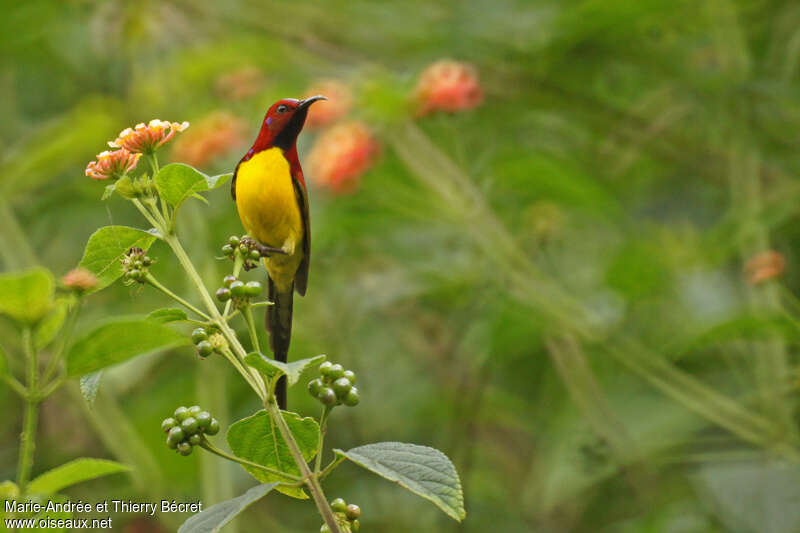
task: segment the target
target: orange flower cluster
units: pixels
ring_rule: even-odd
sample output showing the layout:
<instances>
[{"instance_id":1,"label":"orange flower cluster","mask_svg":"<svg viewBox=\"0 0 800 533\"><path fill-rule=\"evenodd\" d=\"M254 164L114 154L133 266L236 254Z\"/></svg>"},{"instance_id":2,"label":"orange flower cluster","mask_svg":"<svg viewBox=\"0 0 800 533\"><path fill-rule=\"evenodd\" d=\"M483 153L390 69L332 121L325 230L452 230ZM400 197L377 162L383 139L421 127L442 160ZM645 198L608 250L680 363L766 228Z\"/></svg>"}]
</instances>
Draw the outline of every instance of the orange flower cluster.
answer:
<instances>
[{"instance_id":1,"label":"orange flower cluster","mask_svg":"<svg viewBox=\"0 0 800 533\"><path fill-rule=\"evenodd\" d=\"M142 153L132 153L123 148L113 151L104 151L96 156L96 161L91 161L87 166L84 173L91 178L97 180L105 180L110 178L116 180L121 178L135 168Z\"/></svg>"},{"instance_id":2,"label":"orange flower cluster","mask_svg":"<svg viewBox=\"0 0 800 533\"><path fill-rule=\"evenodd\" d=\"M305 97L321 94L326 96L328 100L318 101L309 110L306 121L306 126L312 128L320 128L330 125L341 118L349 112L352 107L353 101L352 93L349 87L341 81L333 79L321 80L309 87L305 93Z\"/></svg>"},{"instance_id":3,"label":"orange flower cluster","mask_svg":"<svg viewBox=\"0 0 800 533\"><path fill-rule=\"evenodd\" d=\"M417 113L421 116L437 111L454 112L471 109L479 105L483 99L483 91L475 67L467 63L450 60L442 60L428 66L421 75L415 90L414 97L418 107Z\"/></svg>"},{"instance_id":4,"label":"orange flower cluster","mask_svg":"<svg viewBox=\"0 0 800 533\"><path fill-rule=\"evenodd\" d=\"M127 128L121 132L117 138L113 141L109 142L109 146L117 148L123 148L132 153L145 154L151 154L157 149L173 138L176 132L181 132L189 127L189 122L184 122L180 123L174 122L162 121L158 119L153 119L146 126L143 122L138 124L133 128Z\"/></svg>"},{"instance_id":5,"label":"orange flower cluster","mask_svg":"<svg viewBox=\"0 0 800 533\"><path fill-rule=\"evenodd\" d=\"M345 193L352 192L357 187L360 177L373 163L380 150L379 145L366 125L356 121L339 124L324 132L318 140L308 158L308 168L316 183L337 193Z\"/></svg>"},{"instance_id":6,"label":"orange flower cluster","mask_svg":"<svg viewBox=\"0 0 800 533\"><path fill-rule=\"evenodd\" d=\"M781 276L785 269L785 258L778 252L770 250L755 255L748 260L744 267L745 277L749 285L757 285L774 278Z\"/></svg>"},{"instance_id":7,"label":"orange flower cluster","mask_svg":"<svg viewBox=\"0 0 800 533\"><path fill-rule=\"evenodd\" d=\"M82 267L77 267L63 276L61 280L64 286L77 292L84 292L97 286L98 280L94 273Z\"/></svg>"},{"instance_id":8,"label":"orange flower cluster","mask_svg":"<svg viewBox=\"0 0 800 533\"><path fill-rule=\"evenodd\" d=\"M183 135L175 143L172 153L172 159L198 167L203 166L215 158L245 144L244 134L246 127L241 119L227 112L220 111L209 114L194 126L191 131Z\"/></svg>"}]
</instances>

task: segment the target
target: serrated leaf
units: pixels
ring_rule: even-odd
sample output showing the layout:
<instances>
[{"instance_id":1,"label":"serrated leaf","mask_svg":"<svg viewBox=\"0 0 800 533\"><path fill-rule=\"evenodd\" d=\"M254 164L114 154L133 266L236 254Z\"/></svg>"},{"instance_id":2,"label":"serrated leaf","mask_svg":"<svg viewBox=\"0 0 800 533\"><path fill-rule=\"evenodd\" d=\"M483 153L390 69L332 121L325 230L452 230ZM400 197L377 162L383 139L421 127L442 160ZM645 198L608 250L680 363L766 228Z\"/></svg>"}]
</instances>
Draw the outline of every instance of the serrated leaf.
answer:
<instances>
[{"instance_id":1,"label":"serrated leaf","mask_svg":"<svg viewBox=\"0 0 800 533\"><path fill-rule=\"evenodd\" d=\"M458 521L463 520L466 516L461 485L456 469L448 457L438 450L425 446L396 442L385 442L360 446L347 451L333 450L355 463L391 481L432 502L449 516Z\"/></svg>"},{"instance_id":2,"label":"serrated leaf","mask_svg":"<svg viewBox=\"0 0 800 533\"><path fill-rule=\"evenodd\" d=\"M269 358L257 352L252 352L245 357L245 362L252 367L256 369L270 379L277 374L286 375L290 387L297 383L301 375L308 367L318 365L326 359L326 355L319 355L314 357L286 363Z\"/></svg>"},{"instance_id":3,"label":"serrated leaf","mask_svg":"<svg viewBox=\"0 0 800 533\"><path fill-rule=\"evenodd\" d=\"M0 274L0 314L4 314L20 322L27 324L34 324L45 316L52 309L55 284L52 274L44 268L35 268L26 271Z\"/></svg>"},{"instance_id":4,"label":"serrated leaf","mask_svg":"<svg viewBox=\"0 0 800 533\"><path fill-rule=\"evenodd\" d=\"M266 411L262 410L252 416L241 420L230 426L226 438L231 449L238 457L294 475L299 475L300 471L294 461L288 447ZM316 455L319 446L320 434L319 424L312 418L302 418L295 413L282 411L282 415L299 446L304 458L308 461ZM286 479L253 467L243 466L249 473L262 482L286 481ZM295 498L306 499L307 495L301 488L289 487L277 487L276 490Z\"/></svg>"},{"instance_id":5,"label":"serrated leaf","mask_svg":"<svg viewBox=\"0 0 800 533\"><path fill-rule=\"evenodd\" d=\"M149 320L132 320L124 319L99 326L75 342L67 354L67 374L72 377L90 373L137 356L182 345L189 344L189 339L166 326Z\"/></svg>"},{"instance_id":6,"label":"serrated leaf","mask_svg":"<svg viewBox=\"0 0 800 533\"><path fill-rule=\"evenodd\" d=\"M192 516L180 526L177 533L215 533L237 516L253 503L268 494L277 484L272 483L259 485L250 489L242 495L214 505Z\"/></svg>"},{"instance_id":7,"label":"serrated leaf","mask_svg":"<svg viewBox=\"0 0 800 533\"><path fill-rule=\"evenodd\" d=\"M123 274L121 260L131 247L138 247L147 251L157 237L148 232L125 226L106 226L98 230L90 237L79 266L87 269L95 274L99 280L97 286L89 292L94 292L106 287L118 279Z\"/></svg>"},{"instance_id":8,"label":"serrated leaf","mask_svg":"<svg viewBox=\"0 0 800 533\"><path fill-rule=\"evenodd\" d=\"M80 377L80 390L82 395L88 404L92 406L95 400L100 384L103 373L103 369L87 374Z\"/></svg>"},{"instance_id":9,"label":"serrated leaf","mask_svg":"<svg viewBox=\"0 0 800 533\"><path fill-rule=\"evenodd\" d=\"M200 191L207 190L208 188L207 176L190 166L182 163L172 163L162 168L155 177L155 184L161 196L171 205L177 209L187 198Z\"/></svg>"},{"instance_id":10,"label":"serrated leaf","mask_svg":"<svg viewBox=\"0 0 800 533\"><path fill-rule=\"evenodd\" d=\"M61 329L68 313L70 303L66 298L56 299L54 307L48 315L43 318L34 330L33 334L35 347L38 349L42 349L51 343Z\"/></svg>"},{"instance_id":11,"label":"serrated leaf","mask_svg":"<svg viewBox=\"0 0 800 533\"><path fill-rule=\"evenodd\" d=\"M129 467L120 463L102 459L82 458L68 462L42 474L30 482L26 489L31 493L44 494L54 494L62 489L84 481L120 472L129 471Z\"/></svg>"},{"instance_id":12,"label":"serrated leaf","mask_svg":"<svg viewBox=\"0 0 800 533\"><path fill-rule=\"evenodd\" d=\"M173 322L185 321L188 320L188 316L186 312L178 308L161 308L163 309L158 309L148 314L146 318L148 320L163 324Z\"/></svg>"}]
</instances>

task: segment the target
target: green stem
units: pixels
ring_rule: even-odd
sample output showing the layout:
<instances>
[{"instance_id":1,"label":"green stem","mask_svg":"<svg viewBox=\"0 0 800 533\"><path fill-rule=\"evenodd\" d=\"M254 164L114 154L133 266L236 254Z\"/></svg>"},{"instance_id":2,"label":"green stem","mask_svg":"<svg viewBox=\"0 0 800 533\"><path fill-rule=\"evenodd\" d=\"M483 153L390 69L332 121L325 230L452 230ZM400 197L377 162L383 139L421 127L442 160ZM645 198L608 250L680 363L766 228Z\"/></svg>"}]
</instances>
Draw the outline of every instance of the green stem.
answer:
<instances>
[{"instance_id":1,"label":"green stem","mask_svg":"<svg viewBox=\"0 0 800 533\"><path fill-rule=\"evenodd\" d=\"M4 382L22 398L24 399L27 395L27 391L23 385L17 379L10 375L3 375L2 378Z\"/></svg>"},{"instance_id":2,"label":"green stem","mask_svg":"<svg viewBox=\"0 0 800 533\"><path fill-rule=\"evenodd\" d=\"M206 439L198 445L212 453L228 460L236 462L240 464L262 470L276 476L288 479L295 482L302 481L300 477L263 465L246 460L225 452L216 447L209 441Z\"/></svg>"},{"instance_id":3,"label":"green stem","mask_svg":"<svg viewBox=\"0 0 800 533\"><path fill-rule=\"evenodd\" d=\"M153 217L144 205L137 199L132 199L133 204L140 212L147 221L156 229L161 233L163 238L163 230L160 225Z\"/></svg>"},{"instance_id":4,"label":"green stem","mask_svg":"<svg viewBox=\"0 0 800 533\"><path fill-rule=\"evenodd\" d=\"M191 304L181 297L174 293L159 282L156 279L151 273L147 273L145 280L154 287L195 313L207 320L211 320L210 316Z\"/></svg>"},{"instance_id":5,"label":"green stem","mask_svg":"<svg viewBox=\"0 0 800 533\"><path fill-rule=\"evenodd\" d=\"M240 253L236 252L235 255L234 264L232 272L232 275L237 278L241 271L244 262L243 258ZM230 311L233 302L232 298L226 302L224 310L223 315L227 316Z\"/></svg>"},{"instance_id":6,"label":"green stem","mask_svg":"<svg viewBox=\"0 0 800 533\"><path fill-rule=\"evenodd\" d=\"M339 455L318 474L318 479L322 480L326 478L339 464L345 460L344 456Z\"/></svg>"},{"instance_id":7,"label":"green stem","mask_svg":"<svg viewBox=\"0 0 800 533\"><path fill-rule=\"evenodd\" d=\"M277 426L282 437L286 443L293 458L301 473L301 476L310 492L323 519L330 529L331 533L342 533L330 507L317 477L309 468L295 439L284 419L272 394L269 398L265 403L265 407L273 421Z\"/></svg>"},{"instance_id":8,"label":"green stem","mask_svg":"<svg viewBox=\"0 0 800 533\"><path fill-rule=\"evenodd\" d=\"M68 318L63 334L60 339L58 347L52 354L42 378L42 382L48 382L58 368L59 363L65 352L72 335L74 332L78 317L82 308L83 298L79 297L75 306L75 308Z\"/></svg>"},{"instance_id":9,"label":"green stem","mask_svg":"<svg viewBox=\"0 0 800 533\"><path fill-rule=\"evenodd\" d=\"M325 405L320 419L320 438L319 451L316 458L314 471L316 475L320 474L321 465L324 448L324 441L327 429L327 423L328 417L333 407Z\"/></svg>"},{"instance_id":10,"label":"green stem","mask_svg":"<svg viewBox=\"0 0 800 533\"><path fill-rule=\"evenodd\" d=\"M261 351L253 317L251 307L248 302L243 308L243 315L247 324L249 333L251 340L252 345L255 351L261 353Z\"/></svg>"},{"instance_id":11,"label":"green stem","mask_svg":"<svg viewBox=\"0 0 800 533\"><path fill-rule=\"evenodd\" d=\"M23 339L27 368L27 392L22 434L20 440L20 446L17 481L20 492L24 494L31 472L34 457L36 431L38 419L38 391L37 387L38 369L38 355L33 344L32 334L30 328L26 328L23 332Z\"/></svg>"}]
</instances>

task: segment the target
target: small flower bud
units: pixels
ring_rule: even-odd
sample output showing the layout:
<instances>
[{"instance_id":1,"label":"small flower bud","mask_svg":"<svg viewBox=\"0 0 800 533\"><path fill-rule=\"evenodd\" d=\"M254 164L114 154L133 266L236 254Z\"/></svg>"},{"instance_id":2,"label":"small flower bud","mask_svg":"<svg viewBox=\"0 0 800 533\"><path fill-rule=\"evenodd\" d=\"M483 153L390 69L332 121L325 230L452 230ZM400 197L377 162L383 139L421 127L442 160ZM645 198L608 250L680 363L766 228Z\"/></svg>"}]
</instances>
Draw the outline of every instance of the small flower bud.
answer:
<instances>
[{"instance_id":1,"label":"small flower bud","mask_svg":"<svg viewBox=\"0 0 800 533\"><path fill-rule=\"evenodd\" d=\"M96 287L98 283L97 277L89 270L81 267L77 267L66 274L62 277L62 282L64 286L78 293L82 293Z\"/></svg>"}]
</instances>

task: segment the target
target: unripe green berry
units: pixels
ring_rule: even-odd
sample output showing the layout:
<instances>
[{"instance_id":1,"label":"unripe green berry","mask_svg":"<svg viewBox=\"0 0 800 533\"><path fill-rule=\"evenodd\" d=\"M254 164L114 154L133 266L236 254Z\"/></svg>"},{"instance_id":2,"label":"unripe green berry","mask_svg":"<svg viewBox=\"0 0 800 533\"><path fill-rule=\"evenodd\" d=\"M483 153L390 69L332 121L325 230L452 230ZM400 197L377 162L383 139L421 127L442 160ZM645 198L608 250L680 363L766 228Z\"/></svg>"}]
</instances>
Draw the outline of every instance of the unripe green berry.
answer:
<instances>
[{"instance_id":1,"label":"unripe green berry","mask_svg":"<svg viewBox=\"0 0 800 533\"><path fill-rule=\"evenodd\" d=\"M249 252L249 258L254 261L257 261L261 259L261 254L259 250L254 249Z\"/></svg>"},{"instance_id":2,"label":"unripe green berry","mask_svg":"<svg viewBox=\"0 0 800 533\"><path fill-rule=\"evenodd\" d=\"M177 445L177 451L183 456L187 456L191 454L193 449L192 445L187 442L182 442Z\"/></svg>"},{"instance_id":3,"label":"unripe green berry","mask_svg":"<svg viewBox=\"0 0 800 533\"><path fill-rule=\"evenodd\" d=\"M355 384L356 380L356 375L353 371L349 370L345 370L343 374L343 377L348 379L349 380L351 384Z\"/></svg>"},{"instance_id":4,"label":"unripe green berry","mask_svg":"<svg viewBox=\"0 0 800 533\"><path fill-rule=\"evenodd\" d=\"M135 268L128 271L127 276L129 279L138 281L141 275L141 271Z\"/></svg>"},{"instance_id":5,"label":"unripe green berry","mask_svg":"<svg viewBox=\"0 0 800 533\"><path fill-rule=\"evenodd\" d=\"M195 434L194 434L189 437L188 442L192 445L199 445L202 441L202 435L199 433Z\"/></svg>"},{"instance_id":6,"label":"unripe green berry","mask_svg":"<svg viewBox=\"0 0 800 533\"><path fill-rule=\"evenodd\" d=\"M360 529L360 523L358 519L356 519L352 521L351 526L351 530L353 533L357 533Z\"/></svg>"},{"instance_id":7,"label":"unripe green berry","mask_svg":"<svg viewBox=\"0 0 800 533\"><path fill-rule=\"evenodd\" d=\"M224 302L231 298L231 290L225 287L221 287L216 291L215 296L219 301Z\"/></svg>"},{"instance_id":8,"label":"unripe green berry","mask_svg":"<svg viewBox=\"0 0 800 533\"><path fill-rule=\"evenodd\" d=\"M238 280L231 283L230 292L233 296L238 297L242 297L246 295L247 291L245 284L242 281Z\"/></svg>"},{"instance_id":9,"label":"unripe green berry","mask_svg":"<svg viewBox=\"0 0 800 533\"><path fill-rule=\"evenodd\" d=\"M245 288L247 296L258 296L262 290L262 286L260 282L256 281L251 281L246 283Z\"/></svg>"},{"instance_id":10,"label":"unripe green berry","mask_svg":"<svg viewBox=\"0 0 800 533\"><path fill-rule=\"evenodd\" d=\"M215 435L219 432L220 428L220 424L217 420L212 418L212 419L208 425L205 432L209 435Z\"/></svg>"},{"instance_id":11,"label":"unripe green berry","mask_svg":"<svg viewBox=\"0 0 800 533\"><path fill-rule=\"evenodd\" d=\"M191 416L196 418L199 413L203 411L201 407L198 405L194 405L188 408L189 413Z\"/></svg>"},{"instance_id":12,"label":"unripe green berry","mask_svg":"<svg viewBox=\"0 0 800 533\"><path fill-rule=\"evenodd\" d=\"M229 256L233 255L235 248L229 244L227 244L222 247L222 251L225 255Z\"/></svg>"},{"instance_id":13,"label":"unripe green berry","mask_svg":"<svg viewBox=\"0 0 800 533\"><path fill-rule=\"evenodd\" d=\"M241 253L245 255L249 253L249 248L245 243L241 243L238 248L238 249Z\"/></svg>"},{"instance_id":14,"label":"unripe green berry","mask_svg":"<svg viewBox=\"0 0 800 533\"><path fill-rule=\"evenodd\" d=\"M212 418L210 414L206 411L202 411L194 416L198 423L198 427L202 430L206 430L211 422Z\"/></svg>"},{"instance_id":15,"label":"unripe green berry","mask_svg":"<svg viewBox=\"0 0 800 533\"><path fill-rule=\"evenodd\" d=\"M344 369L341 364L336 363L331 366L328 371L327 375L331 380L335 380L343 377L344 373Z\"/></svg>"},{"instance_id":16,"label":"unripe green berry","mask_svg":"<svg viewBox=\"0 0 800 533\"><path fill-rule=\"evenodd\" d=\"M344 499L340 498L337 498L330 502L331 509L335 512L345 512L347 505Z\"/></svg>"},{"instance_id":17,"label":"unripe green berry","mask_svg":"<svg viewBox=\"0 0 800 533\"><path fill-rule=\"evenodd\" d=\"M205 329L201 327L194 330L191 335L192 340L194 344L196 344L208 338L208 335Z\"/></svg>"},{"instance_id":18,"label":"unripe green berry","mask_svg":"<svg viewBox=\"0 0 800 533\"><path fill-rule=\"evenodd\" d=\"M198 428L198 423L195 418L190 416L184 420L181 424L182 429L186 435L192 435L196 433Z\"/></svg>"},{"instance_id":19,"label":"unripe green berry","mask_svg":"<svg viewBox=\"0 0 800 533\"><path fill-rule=\"evenodd\" d=\"M223 283L225 287L229 288L231 283L232 283L238 279L234 276L232 275L228 275L223 278Z\"/></svg>"},{"instance_id":20,"label":"unripe green berry","mask_svg":"<svg viewBox=\"0 0 800 533\"><path fill-rule=\"evenodd\" d=\"M332 363L328 361L324 361L324 362L320 364L319 369L321 375L326 376L327 376L332 366Z\"/></svg>"},{"instance_id":21,"label":"unripe green berry","mask_svg":"<svg viewBox=\"0 0 800 533\"><path fill-rule=\"evenodd\" d=\"M342 400L347 394L351 390L352 386L351 382L345 377L341 377L333 382L332 387L338 399Z\"/></svg>"},{"instance_id":22,"label":"unripe green berry","mask_svg":"<svg viewBox=\"0 0 800 533\"><path fill-rule=\"evenodd\" d=\"M167 435L167 445L171 448L175 448L178 444L184 440L185 435L180 426L176 426L171 429Z\"/></svg>"},{"instance_id":23,"label":"unripe green berry","mask_svg":"<svg viewBox=\"0 0 800 533\"><path fill-rule=\"evenodd\" d=\"M358 389L356 387L352 387L344 397L342 401L345 405L349 406L353 406L357 405L360 401L360 397Z\"/></svg>"},{"instance_id":24,"label":"unripe green berry","mask_svg":"<svg viewBox=\"0 0 800 533\"><path fill-rule=\"evenodd\" d=\"M308 384L308 389L310 394L315 397L319 397L318 396L323 387L322 381L318 378L311 380Z\"/></svg>"},{"instance_id":25,"label":"unripe green berry","mask_svg":"<svg viewBox=\"0 0 800 533\"><path fill-rule=\"evenodd\" d=\"M181 422L190 416L188 410L185 406L179 406L174 412L174 416L178 422Z\"/></svg>"},{"instance_id":26,"label":"unripe green berry","mask_svg":"<svg viewBox=\"0 0 800 533\"><path fill-rule=\"evenodd\" d=\"M174 418L170 417L163 420L161 427L163 432L167 433L174 427L177 425L177 421Z\"/></svg>"},{"instance_id":27,"label":"unripe green berry","mask_svg":"<svg viewBox=\"0 0 800 533\"><path fill-rule=\"evenodd\" d=\"M229 244L233 247L237 247L240 243L240 239L239 237L234 235L229 238L228 244Z\"/></svg>"},{"instance_id":28,"label":"unripe green berry","mask_svg":"<svg viewBox=\"0 0 800 533\"><path fill-rule=\"evenodd\" d=\"M212 345L209 341L205 340L198 343L196 347L197 347L198 353L201 357L207 357L213 353L214 349Z\"/></svg>"},{"instance_id":29,"label":"unripe green berry","mask_svg":"<svg viewBox=\"0 0 800 533\"><path fill-rule=\"evenodd\" d=\"M324 387L319 393L318 398L323 404L330 406L335 404L337 400L336 395L332 388L328 387Z\"/></svg>"},{"instance_id":30,"label":"unripe green berry","mask_svg":"<svg viewBox=\"0 0 800 533\"><path fill-rule=\"evenodd\" d=\"M320 528L320 533L331 533L331 531L328 525L326 524L322 524L322 525Z\"/></svg>"},{"instance_id":31,"label":"unripe green berry","mask_svg":"<svg viewBox=\"0 0 800 533\"><path fill-rule=\"evenodd\" d=\"M358 519L361 515L361 511L359 506L355 504L350 504L346 506L345 513L346 516L350 521Z\"/></svg>"},{"instance_id":32,"label":"unripe green berry","mask_svg":"<svg viewBox=\"0 0 800 533\"><path fill-rule=\"evenodd\" d=\"M152 259L148 256L144 256L142 259L142 265L146 267L151 265L152 263Z\"/></svg>"}]
</instances>

